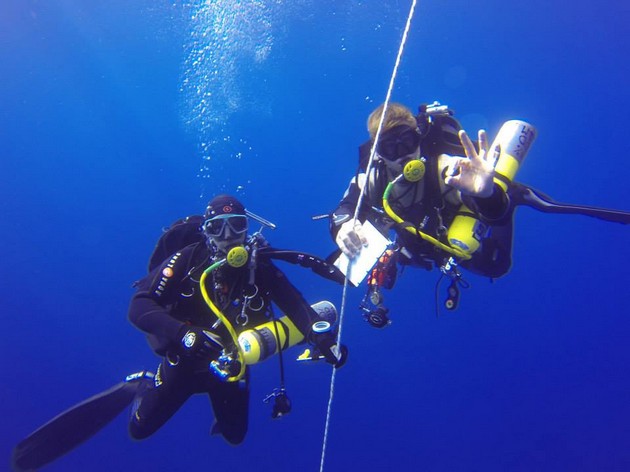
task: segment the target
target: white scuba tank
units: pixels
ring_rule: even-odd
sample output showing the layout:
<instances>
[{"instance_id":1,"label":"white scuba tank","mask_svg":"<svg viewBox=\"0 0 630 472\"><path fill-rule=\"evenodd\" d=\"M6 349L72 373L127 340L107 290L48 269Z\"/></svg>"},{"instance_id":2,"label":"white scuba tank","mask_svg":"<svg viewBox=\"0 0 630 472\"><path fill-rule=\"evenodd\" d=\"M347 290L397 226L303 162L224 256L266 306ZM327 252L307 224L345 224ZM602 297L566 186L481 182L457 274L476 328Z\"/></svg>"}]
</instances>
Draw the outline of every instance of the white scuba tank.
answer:
<instances>
[{"instance_id":1,"label":"white scuba tank","mask_svg":"<svg viewBox=\"0 0 630 472\"><path fill-rule=\"evenodd\" d=\"M488 151L490 153L499 153L495 166L495 173L494 182L506 191L509 184L514 178L520 166L523 162L537 134L536 129L529 123L519 120L510 120L503 124ZM460 249L468 254L472 254L480 248L483 238L487 236L488 226L477 218L475 214L466 206L462 204L448 230L447 235L449 244Z\"/></svg>"}]
</instances>

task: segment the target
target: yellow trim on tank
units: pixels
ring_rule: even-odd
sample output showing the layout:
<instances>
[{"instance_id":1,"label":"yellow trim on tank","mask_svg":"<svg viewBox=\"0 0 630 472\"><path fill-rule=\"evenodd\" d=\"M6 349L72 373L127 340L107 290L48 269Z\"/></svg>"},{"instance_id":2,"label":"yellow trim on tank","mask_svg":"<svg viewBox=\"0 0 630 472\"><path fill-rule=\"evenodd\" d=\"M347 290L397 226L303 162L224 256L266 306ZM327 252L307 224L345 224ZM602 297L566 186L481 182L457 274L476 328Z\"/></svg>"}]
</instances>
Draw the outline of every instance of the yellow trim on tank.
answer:
<instances>
[{"instance_id":1,"label":"yellow trim on tank","mask_svg":"<svg viewBox=\"0 0 630 472\"><path fill-rule=\"evenodd\" d=\"M279 352L279 350L284 350L297 344L304 340L304 335L286 315L278 319L274 319L250 329L244 331L238 335L239 349L242 352L244 360L247 365L255 364ZM264 330L269 330L274 338L276 345L276 350L271 353L266 353L265 357L262 357L261 344L257 336Z\"/></svg>"},{"instance_id":2,"label":"yellow trim on tank","mask_svg":"<svg viewBox=\"0 0 630 472\"><path fill-rule=\"evenodd\" d=\"M396 183L404 176L401 175L388 184L383 194L383 208L388 216L397 223L406 223L405 229L411 233L418 236L428 242L442 250L463 260L469 260L472 256L458 248L447 245L433 237L417 229L410 223L406 222L395 213L389 204L388 199L395 183Z\"/></svg>"},{"instance_id":3,"label":"yellow trim on tank","mask_svg":"<svg viewBox=\"0 0 630 472\"><path fill-rule=\"evenodd\" d=\"M520 162L513 156L506 153L502 153L498 161L495 168L495 173L502 176L511 182L514 178L520 166ZM500 186L506 192L508 185L504 180L495 177L494 182Z\"/></svg>"}]
</instances>

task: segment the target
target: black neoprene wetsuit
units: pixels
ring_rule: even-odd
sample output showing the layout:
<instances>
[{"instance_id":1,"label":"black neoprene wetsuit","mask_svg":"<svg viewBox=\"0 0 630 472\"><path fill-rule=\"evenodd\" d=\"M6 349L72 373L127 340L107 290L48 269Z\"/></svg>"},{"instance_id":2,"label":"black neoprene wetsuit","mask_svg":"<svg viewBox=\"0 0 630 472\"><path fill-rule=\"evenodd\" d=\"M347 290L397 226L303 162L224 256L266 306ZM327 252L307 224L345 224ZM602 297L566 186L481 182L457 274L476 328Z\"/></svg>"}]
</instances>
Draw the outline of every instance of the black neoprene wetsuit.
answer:
<instances>
[{"instance_id":1,"label":"black neoprene wetsuit","mask_svg":"<svg viewBox=\"0 0 630 472\"><path fill-rule=\"evenodd\" d=\"M149 436L163 425L193 393L207 393L212 403L216 421L215 432L220 432L229 443L236 444L242 442L247 430L249 394L249 367L242 381L224 382L208 370L209 360L185 357L181 339L188 325L207 328L219 334L225 343L231 339L223 325L212 328L217 319L204 300L200 290L199 281L204 271L211 263L211 251L204 242L189 246L167 259L137 284L137 292L130 303L129 318L133 324L146 333L150 344L154 351L163 358L156 375L155 386L144 394L132 418L129 426L132 437L139 439ZM316 314L299 292L279 269L267 258L259 258L254 270L248 267L236 268L224 265L210 273L206 281L207 292L214 303L230 321L237 333L269 320L272 302L290 319L303 334L307 334ZM244 299L247 305L243 311Z\"/></svg>"}]
</instances>

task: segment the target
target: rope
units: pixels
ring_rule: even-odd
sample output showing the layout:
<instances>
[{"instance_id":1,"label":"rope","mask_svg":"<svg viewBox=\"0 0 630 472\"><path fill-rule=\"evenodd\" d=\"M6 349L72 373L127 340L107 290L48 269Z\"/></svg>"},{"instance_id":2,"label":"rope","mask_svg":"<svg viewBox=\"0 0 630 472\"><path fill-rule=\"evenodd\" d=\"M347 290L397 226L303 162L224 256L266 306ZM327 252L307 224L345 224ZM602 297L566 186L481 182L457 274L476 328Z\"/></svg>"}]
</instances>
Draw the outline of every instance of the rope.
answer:
<instances>
[{"instance_id":1,"label":"rope","mask_svg":"<svg viewBox=\"0 0 630 472\"><path fill-rule=\"evenodd\" d=\"M412 0L412 4L409 12L390 81L389 84L383 109L371 151L370 156L366 170L366 182L361 190L353 218L354 222L358 219L358 215L366 189L375 154L375 152L381 132L385 117L386 110L390 100L399 65L401 60L417 1L418 0ZM320 472L323 472L324 468L325 456L333 402L335 381L336 377L336 370L334 367L332 371L323 440L320 464ZM341 346L342 330L345 312L348 283L348 274L344 281L342 293L341 309L339 319L339 326L336 343L338 347Z\"/></svg>"},{"instance_id":2,"label":"rope","mask_svg":"<svg viewBox=\"0 0 630 472\"><path fill-rule=\"evenodd\" d=\"M361 206L367 184L367 180L372 167L376 151L387 109L391 96L395 80L408 34L409 29L416 5L417 0L413 0L409 13L404 31L399 48L395 64L390 81L378 127L371 150L370 156L366 170L366 183L361 190L355 211L354 220L358 218L359 209Z\"/></svg>"}]
</instances>

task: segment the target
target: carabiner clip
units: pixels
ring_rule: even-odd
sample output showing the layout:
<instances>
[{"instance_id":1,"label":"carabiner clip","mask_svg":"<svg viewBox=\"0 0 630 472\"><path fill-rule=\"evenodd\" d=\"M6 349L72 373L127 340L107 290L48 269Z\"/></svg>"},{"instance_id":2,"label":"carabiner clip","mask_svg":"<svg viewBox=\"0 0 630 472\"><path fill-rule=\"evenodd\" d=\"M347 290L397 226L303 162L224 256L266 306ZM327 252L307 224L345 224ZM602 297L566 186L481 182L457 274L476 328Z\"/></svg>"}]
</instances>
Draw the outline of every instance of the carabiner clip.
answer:
<instances>
[{"instance_id":1,"label":"carabiner clip","mask_svg":"<svg viewBox=\"0 0 630 472\"><path fill-rule=\"evenodd\" d=\"M273 419L279 418L287 414L291 411L291 402L288 396L284 387L274 389L269 395L267 395L263 400L264 403L269 403L274 398L274 403L272 409L272 413L271 415Z\"/></svg>"}]
</instances>

